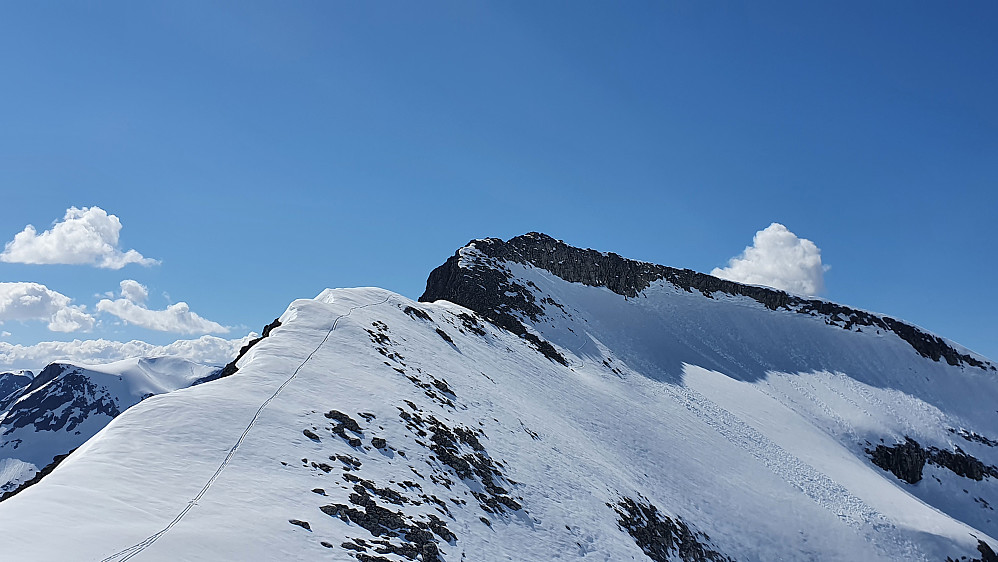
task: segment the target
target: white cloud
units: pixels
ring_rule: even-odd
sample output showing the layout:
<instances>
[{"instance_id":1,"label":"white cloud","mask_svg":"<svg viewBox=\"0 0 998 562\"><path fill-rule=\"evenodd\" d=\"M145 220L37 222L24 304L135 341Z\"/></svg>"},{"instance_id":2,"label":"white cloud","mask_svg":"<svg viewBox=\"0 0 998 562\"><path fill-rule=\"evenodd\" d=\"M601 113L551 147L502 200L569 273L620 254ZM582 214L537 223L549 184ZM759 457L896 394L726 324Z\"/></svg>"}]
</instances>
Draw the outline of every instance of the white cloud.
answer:
<instances>
[{"instance_id":1,"label":"white cloud","mask_svg":"<svg viewBox=\"0 0 998 562\"><path fill-rule=\"evenodd\" d=\"M34 226L29 224L8 243L0 256L0 261L13 263L94 265L101 268L119 269L130 263L136 263L147 266L157 264L157 260L144 257L135 250L122 251L119 247L119 236L122 225L117 216L109 214L101 208L95 206L80 208L72 207L67 210L62 221L54 224L51 229L38 234Z\"/></svg>"},{"instance_id":2,"label":"white cloud","mask_svg":"<svg viewBox=\"0 0 998 562\"><path fill-rule=\"evenodd\" d=\"M188 334L229 333L229 328L204 318L191 311L187 302L180 302L168 306L162 310L152 310L144 306L144 302L148 296L148 288L133 280L122 280L120 284L122 297L116 300L102 299L95 305L99 311L111 314L130 324L153 330L168 332Z\"/></svg>"},{"instance_id":3,"label":"white cloud","mask_svg":"<svg viewBox=\"0 0 998 562\"><path fill-rule=\"evenodd\" d=\"M1 332L0 333L0 337L8 337L12 335L11 332L7 331L3 331Z\"/></svg>"},{"instance_id":4,"label":"white cloud","mask_svg":"<svg viewBox=\"0 0 998 562\"><path fill-rule=\"evenodd\" d=\"M2 282L0 286L0 324L10 321L48 321L48 330L61 332L86 331L93 328L95 321L93 317L85 311L85 306L71 304L72 299L41 284L26 282Z\"/></svg>"},{"instance_id":5,"label":"white cloud","mask_svg":"<svg viewBox=\"0 0 998 562\"><path fill-rule=\"evenodd\" d=\"M207 335L191 340L179 340L162 347L141 341L119 342L101 339L93 340L76 340L69 342L42 342L28 346L0 342L0 369L39 369L54 361L64 361L87 364L100 364L128 358L145 357L175 356L201 363L222 365L232 360L242 346L258 334L252 333L243 338L229 340Z\"/></svg>"},{"instance_id":6,"label":"white cloud","mask_svg":"<svg viewBox=\"0 0 998 562\"><path fill-rule=\"evenodd\" d=\"M134 280L127 279L120 282L121 292L121 296L131 302L140 305L144 303L148 297L148 288Z\"/></svg>"},{"instance_id":7,"label":"white cloud","mask_svg":"<svg viewBox=\"0 0 998 562\"><path fill-rule=\"evenodd\" d=\"M792 293L809 296L816 295L824 291L823 273L829 268L821 263L821 250L810 240L799 238L782 224L774 223L765 229L756 233L753 239L753 245L745 248L742 254L730 259L727 268L715 268L710 275L742 283L770 286Z\"/></svg>"}]
</instances>

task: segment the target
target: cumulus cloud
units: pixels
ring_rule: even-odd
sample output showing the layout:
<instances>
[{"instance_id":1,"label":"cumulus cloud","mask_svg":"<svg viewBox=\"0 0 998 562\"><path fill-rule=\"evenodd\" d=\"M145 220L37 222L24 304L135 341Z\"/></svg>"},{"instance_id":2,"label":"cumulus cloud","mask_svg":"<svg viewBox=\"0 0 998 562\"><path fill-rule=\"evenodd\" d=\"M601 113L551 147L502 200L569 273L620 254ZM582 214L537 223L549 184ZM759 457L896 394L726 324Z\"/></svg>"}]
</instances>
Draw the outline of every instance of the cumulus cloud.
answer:
<instances>
[{"instance_id":1,"label":"cumulus cloud","mask_svg":"<svg viewBox=\"0 0 998 562\"><path fill-rule=\"evenodd\" d=\"M117 216L109 214L98 206L80 208L72 207L67 210L62 221L56 222L50 229L38 234L34 226L29 224L8 243L0 256L0 261L12 263L93 265L100 268L119 269L130 263L136 263L147 266L158 264L157 260L144 257L135 250L122 251L119 246L119 236L122 226Z\"/></svg>"},{"instance_id":2,"label":"cumulus cloud","mask_svg":"<svg viewBox=\"0 0 998 562\"><path fill-rule=\"evenodd\" d=\"M208 335L189 340L179 340L167 345L159 346L141 341L119 342L102 339L92 340L76 340L69 342L42 342L28 346L0 342L0 369L6 370L19 369L39 369L54 361L64 361L87 364L100 364L129 358L142 357L176 356L200 363L222 365L232 360L242 346L258 334L252 333L243 338L228 340Z\"/></svg>"},{"instance_id":3,"label":"cumulus cloud","mask_svg":"<svg viewBox=\"0 0 998 562\"><path fill-rule=\"evenodd\" d=\"M131 302L140 305L144 303L148 297L148 288L134 280L127 279L120 282L121 292L121 296Z\"/></svg>"},{"instance_id":4,"label":"cumulus cloud","mask_svg":"<svg viewBox=\"0 0 998 562\"><path fill-rule=\"evenodd\" d=\"M168 332L188 334L229 333L229 328L204 318L191 311L187 302L175 303L162 310L151 310L143 304L148 295L148 288L133 280L123 280L120 284L122 297L116 300L102 299L95 305L99 311L111 314L130 324L153 330Z\"/></svg>"},{"instance_id":5,"label":"cumulus cloud","mask_svg":"<svg viewBox=\"0 0 998 562\"><path fill-rule=\"evenodd\" d=\"M730 259L727 267L714 269L710 274L717 277L743 283L769 286L792 293L809 296L816 295L824 291L823 273L829 268L822 264L820 249L810 240L799 238L784 225L778 223L774 223L765 229L757 232L753 239L753 245L745 248L741 255Z\"/></svg>"},{"instance_id":6,"label":"cumulus cloud","mask_svg":"<svg viewBox=\"0 0 998 562\"><path fill-rule=\"evenodd\" d=\"M28 282L1 282L0 287L0 324L11 321L48 321L48 330L62 332L87 331L93 328L95 321L82 305L71 305L72 299L41 284Z\"/></svg>"}]
</instances>

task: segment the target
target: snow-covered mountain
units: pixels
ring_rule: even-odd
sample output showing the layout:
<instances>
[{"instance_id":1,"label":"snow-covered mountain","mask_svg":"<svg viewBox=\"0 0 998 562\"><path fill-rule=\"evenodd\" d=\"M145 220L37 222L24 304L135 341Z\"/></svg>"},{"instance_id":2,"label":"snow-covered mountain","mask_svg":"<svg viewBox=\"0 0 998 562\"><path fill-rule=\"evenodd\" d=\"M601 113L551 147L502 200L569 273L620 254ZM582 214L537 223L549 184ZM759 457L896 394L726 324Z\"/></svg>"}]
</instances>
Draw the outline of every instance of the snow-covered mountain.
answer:
<instances>
[{"instance_id":1,"label":"snow-covered mountain","mask_svg":"<svg viewBox=\"0 0 998 562\"><path fill-rule=\"evenodd\" d=\"M430 275L421 303L375 288L327 290L314 299L298 300L217 380L149 397L116 417L40 482L0 504L3 555L29 560L243 560L326 559L372 561L546 560L592 558L600 560L995 560L998 494L998 372L990 360L895 318L579 248L534 233L508 240L473 240Z\"/></svg>"},{"instance_id":2,"label":"snow-covered mountain","mask_svg":"<svg viewBox=\"0 0 998 562\"><path fill-rule=\"evenodd\" d=\"M31 370L19 370L17 371L0 373L0 411L4 410L9 403L16 399L20 394L23 388L29 385L34 376Z\"/></svg>"},{"instance_id":3,"label":"snow-covered mountain","mask_svg":"<svg viewBox=\"0 0 998 562\"><path fill-rule=\"evenodd\" d=\"M181 358L166 358L129 359L101 366L79 366L66 363L51 363L35 377L24 371L0 376L0 384L15 379L10 386L15 387L0 404L0 501L8 498L28 484L32 484L49 472L73 450L88 440L114 418L133 405L150 396L183 388L210 378L220 372L220 368L194 363Z\"/></svg>"}]
</instances>

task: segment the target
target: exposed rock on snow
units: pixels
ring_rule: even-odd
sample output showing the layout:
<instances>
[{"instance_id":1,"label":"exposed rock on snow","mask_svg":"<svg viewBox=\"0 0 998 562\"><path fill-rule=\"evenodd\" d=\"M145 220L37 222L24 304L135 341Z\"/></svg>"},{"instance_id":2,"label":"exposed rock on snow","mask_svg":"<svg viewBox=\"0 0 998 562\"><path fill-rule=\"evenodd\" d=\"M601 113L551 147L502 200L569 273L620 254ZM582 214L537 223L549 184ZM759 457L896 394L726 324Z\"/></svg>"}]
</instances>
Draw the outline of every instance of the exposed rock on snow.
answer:
<instances>
[{"instance_id":1,"label":"exposed rock on snow","mask_svg":"<svg viewBox=\"0 0 998 562\"><path fill-rule=\"evenodd\" d=\"M432 273L421 303L375 288L327 290L314 299L298 300L227 370L239 375L138 400L152 390L129 387L134 401L111 401L121 413L43 479L0 505L5 554L21 559L167 560L184 559L341 559L368 562L558 559L724 561L802 560L849 561L977 559L993 562L998 529L997 422L998 383L989 361L926 332L880 315L565 245L533 233L510 241L476 240ZM36 412L40 424L77 418L76 407ZM34 391L56 388L64 373L53 368ZM26 462L0 460L0 474L20 473ZM51 452L30 466L50 464Z\"/></svg>"},{"instance_id":2,"label":"exposed rock on snow","mask_svg":"<svg viewBox=\"0 0 998 562\"><path fill-rule=\"evenodd\" d=\"M40 482L43 478L49 474L64 460L74 451L70 451L64 454L56 455L50 463L34 474L32 478L23 482L0 495L0 502L1 502Z\"/></svg>"},{"instance_id":3,"label":"exposed rock on snow","mask_svg":"<svg viewBox=\"0 0 998 562\"><path fill-rule=\"evenodd\" d=\"M550 272L567 281L605 288L631 299L660 279L686 291L697 291L711 298L717 293L751 298L772 310L782 309L824 317L827 323L846 329L866 327L893 332L909 344L922 356L937 361L944 360L951 365L966 365L993 371L998 370L991 362L956 348L941 338L895 319L817 299L807 299L775 289L737 283L687 269L679 269L623 258L615 253L576 248L543 234L531 233L505 241L489 238L472 241L430 274L425 291L419 301L449 300L481 313L492 322L521 335L519 323L512 315L515 311L534 321L543 313L532 293L502 270L501 262L529 264ZM466 260L476 252L495 261Z\"/></svg>"},{"instance_id":4,"label":"exposed rock on snow","mask_svg":"<svg viewBox=\"0 0 998 562\"><path fill-rule=\"evenodd\" d=\"M878 444L874 450L865 449L873 463L910 484L917 484L922 478L922 472L927 462L946 468L958 476L980 481L987 477L998 478L998 467L987 465L957 447L952 451L931 446L924 449L916 440L906 437L904 443L899 443L891 447Z\"/></svg>"},{"instance_id":5,"label":"exposed rock on snow","mask_svg":"<svg viewBox=\"0 0 998 562\"><path fill-rule=\"evenodd\" d=\"M31 371L17 371L13 372L0 373L0 411L4 410L7 406L23 393L23 391L32 381L33 375Z\"/></svg>"},{"instance_id":6,"label":"exposed rock on snow","mask_svg":"<svg viewBox=\"0 0 998 562\"><path fill-rule=\"evenodd\" d=\"M263 328L261 336L251 340L241 348L237 356L230 362L224 366L216 378L222 378L230 376L238 371L237 363L250 349L265 338L267 338L273 330L281 325L280 319L275 319L272 323L267 325Z\"/></svg>"},{"instance_id":7,"label":"exposed rock on snow","mask_svg":"<svg viewBox=\"0 0 998 562\"><path fill-rule=\"evenodd\" d=\"M622 528L627 530L648 557L655 562L669 562L677 557L684 562L734 562L732 559L710 548L710 538L704 533L692 530L681 518L671 518L660 513L655 506L642 500L636 501L630 498L624 498L616 505L606 504L619 514L620 518L618 522Z\"/></svg>"}]
</instances>

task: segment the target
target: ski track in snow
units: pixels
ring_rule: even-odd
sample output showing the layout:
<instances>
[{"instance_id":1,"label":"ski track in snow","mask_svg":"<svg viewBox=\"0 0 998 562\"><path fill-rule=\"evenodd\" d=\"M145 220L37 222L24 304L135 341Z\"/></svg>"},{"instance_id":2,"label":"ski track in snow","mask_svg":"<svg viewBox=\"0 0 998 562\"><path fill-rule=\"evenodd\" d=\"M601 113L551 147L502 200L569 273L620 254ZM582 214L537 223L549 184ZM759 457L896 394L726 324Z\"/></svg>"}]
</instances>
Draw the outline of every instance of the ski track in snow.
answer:
<instances>
[{"instance_id":1,"label":"ski track in snow","mask_svg":"<svg viewBox=\"0 0 998 562\"><path fill-rule=\"evenodd\" d=\"M174 527L196 506L232 459L266 407L295 379L300 371L327 341L341 319L350 316L354 310L381 305L387 303L393 295L389 295L379 302L362 305L352 306L347 312L336 317L322 340L316 347L283 383L260 406L242 433L213 474L206 482L197 495L188 502L184 509L179 512L171 522L162 529L142 540L103 559L101 562L124 562L143 552Z\"/></svg>"},{"instance_id":2,"label":"ski track in snow","mask_svg":"<svg viewBox=\"0 0 998 562\"><path fill-rule=\"evenodd\" d=\"M870 525L877 531L893 529L894 525L882 514L817 469L790 453L730 412L691 388L671 385L662 385L668 394L707 425L719 433L733 444L751 454L781 478L799 490L821 507L829 511L845 524L862 532ZM892 532L892 552L888 552L880 542L871 540L884 554L893 555L904 553L905 560L917 560L923 558L913 544Z\"/></svg>"},{"instance_id":3,"label":"ski track in snow","mask_svg":"<svg viewBox=\"0 0 998 562\"><path fill-rule=\"evenodd\" d=\"M580 369L585 367L585 363L582 357L581 352L584 347L588 344L590 339L588 334L582 335L576 334L583 340L581 345L576 349L575 348L574 353L577 357L579 361L579 365L572 365L571 368L576 369Z\"/></svg>"},{"instance_id":4,"label":"ski track in snow","mask_svg":"<svg viewBox=\"0 0 998 562\"><path fill-rule=\"evenodd\" d=\"M810 386L812 390L805 388L805 383L796 377L780 378L780 382L789 386L797 393L799 399L811 403L829 420L839 427L843 435L848 435L851 442L853 433L850 424L831 408L813 392L814 384L813 380L808 380L806 384ZM783 404L790 410L796 413L803 419L814 422L814 414L797 400L785 391L771 384L759 386L760 391L778 402ZM838 396L844 401L853 405L858 410L864 412L869 418L869 413L859 405L847 398L844 394L828 385L826 381L821 381L822 386L826 387L828 391ZM829 434L831 438L836 439L835 435Z\"/></svg>"}]
</instances>

